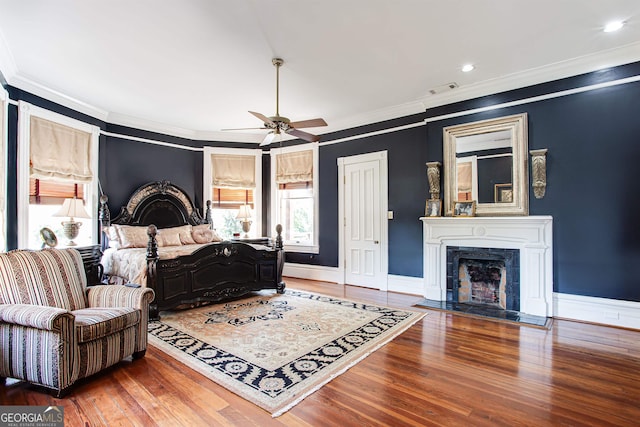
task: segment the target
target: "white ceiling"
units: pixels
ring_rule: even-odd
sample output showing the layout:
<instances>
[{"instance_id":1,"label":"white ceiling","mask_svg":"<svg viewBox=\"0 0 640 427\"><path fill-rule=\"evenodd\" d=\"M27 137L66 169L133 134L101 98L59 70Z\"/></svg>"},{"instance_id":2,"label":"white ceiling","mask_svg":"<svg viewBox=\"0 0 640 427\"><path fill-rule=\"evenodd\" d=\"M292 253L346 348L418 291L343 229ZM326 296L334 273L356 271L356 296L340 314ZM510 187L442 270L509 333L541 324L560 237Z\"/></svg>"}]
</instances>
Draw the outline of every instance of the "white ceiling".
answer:
<instances>
[{"instance_id":1,"label":"white ceiling","mask_svg":"<svg viewBox=\"0 0 640 427\"><path fill-rule=\"evenodd\" d=\"M294 121L323 117L330 126L308 130L319 134L423 111L428 107L640 60L640 0L209 0L54 0L0 0L0 70L9 84L110 122L195 139L261 142L265 132L219 132L224 128L262 126L247 110L275 115L275 69L270 60L277 55L286 61L280 71L280 113ZM617 33L603 33L603 24L617 18L628 23ZM459 88L432 96L428 90L455 81ZM460 67L467 62L475 64L476 70L462 74Z\"/></svg>"}]
</instances>

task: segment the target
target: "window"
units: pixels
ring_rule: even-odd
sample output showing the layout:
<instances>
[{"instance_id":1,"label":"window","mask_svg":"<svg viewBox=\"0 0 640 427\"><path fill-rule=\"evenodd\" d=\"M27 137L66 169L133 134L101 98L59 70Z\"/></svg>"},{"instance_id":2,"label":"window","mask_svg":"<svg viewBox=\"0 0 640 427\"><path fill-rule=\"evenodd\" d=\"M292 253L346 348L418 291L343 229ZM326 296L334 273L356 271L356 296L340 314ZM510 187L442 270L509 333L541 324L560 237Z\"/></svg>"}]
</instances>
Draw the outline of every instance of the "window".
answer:
<instances>
[{"instance_id":1,"label":"window","mask_svg":"<svg viewBox=\"0 0 640 427\"><path fill-rule=\"evenodd\" d=\"M36 107L21 101L19 105L18 172L18 247L35 249L43 246L39 231L44 227L50 228L57 236L59 246L65 246L69 240L64 236L62 222L69 221L69 217L56 217L65 199L78 199L83 202L84 210L89 217L85 219L74 217L74 221L82 224L77 238L73 239L80 247L98 243L96 216L98 201L98 128L94 126Z\"/></svg>"},{"instance_id":2,"label":"window","mask_svg":"<svg viewBox=\"0 0 640 427\"><path fill-rule=\"evenodd\" d=\"M204 180L204 200L211 200L211 206L213 226L221 237L227 239L232 238L236 235L255 237L262 235L261 202L262 150L205 147L203 172ZM242 206L248 206L250 218L244 219L251 224L248 232L243 231L242 219L238 218Z\"/></svg>"},{"instance_id":3,"label":"window","mask_svg":"<svg viewBox=\"0 0 640 427\"><path fill-rule=\"evenodd\" d=\"M272 210L275 224L281 224L283 228L282 238L286 249L295 252L319 253L318 235L318 144L305 144L292 147L273 149L271 153L272 193Z\"/></svg>"}]
</instances>

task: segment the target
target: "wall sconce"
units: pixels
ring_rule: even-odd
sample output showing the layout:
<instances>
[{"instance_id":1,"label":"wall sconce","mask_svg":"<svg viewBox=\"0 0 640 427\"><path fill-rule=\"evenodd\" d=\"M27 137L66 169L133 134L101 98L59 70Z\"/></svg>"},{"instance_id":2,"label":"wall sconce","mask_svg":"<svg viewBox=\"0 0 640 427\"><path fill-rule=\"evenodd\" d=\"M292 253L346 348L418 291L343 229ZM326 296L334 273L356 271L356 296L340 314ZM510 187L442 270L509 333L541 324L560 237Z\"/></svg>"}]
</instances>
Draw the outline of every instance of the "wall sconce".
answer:
<instances>
[{"instance_id":1,"label":"wall sconce","mask_svg":"<svg viewBox=\"0 0 640 427\"><path fill-rule=\"evenodd\" d=\"M242 229L245 234L243 237L245 238L249 238L248 234L252 223L251 218L252 220L252 213L251 209L249 205L241 205L236 218L240 221L242 225Z\"/></svg>"},{"instance_id":2,"label":"wall sconce","mask_svg":"<svg viewBox=\"0 0 640 427\"><path fill-rule=\"evenodd\" d=\"M90 218L90 217L84 208L82 199L70 198L65 199L61 208L52 216L57 217L70 217L69 221L64 221L61 223L63 227L63 232L66 238L68 239L67 246L76 246L77 244L73 241L78 235L82 223L74 221L74 218Z\"/></svg>"},{"instance_id":3,"label":"wall sconce","mask_svg":"<svg viewBox=\"0 0 640 427\"><path fill-rule=\"evenodd\" d=\"M536 150L529 150L532 158L532 185L535 197L539 199L544 197L546 189L546 157L547 149L540 149Z\"/></svg>"},{"instance_id":4,"label":"wall sconce","mask_svg":"<svg viewBox=\"0 0 640 427\"><path fill-rule=\"evenodd\" d=\"M427 174L429 185L430 199L440 199L440 170L441 162L427 162Z\"/></svg>"}]
</instances>

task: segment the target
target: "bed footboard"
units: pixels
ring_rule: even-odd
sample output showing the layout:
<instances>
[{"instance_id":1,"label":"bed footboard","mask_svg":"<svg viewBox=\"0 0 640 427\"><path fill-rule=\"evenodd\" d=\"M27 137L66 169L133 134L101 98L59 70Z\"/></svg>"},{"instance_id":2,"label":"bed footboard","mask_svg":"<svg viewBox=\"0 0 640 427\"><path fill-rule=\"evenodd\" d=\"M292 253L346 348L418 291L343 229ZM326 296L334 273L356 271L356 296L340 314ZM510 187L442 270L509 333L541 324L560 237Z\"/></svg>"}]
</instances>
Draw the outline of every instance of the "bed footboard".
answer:
<instances>
[{"instance_id":1,"label":"bed footboard","mask_svg":"<svg viewBox=\"0 0 640 427\"><path fill-rule=\"evenodd\" d=\"M239 297L254 291L266 289L273 289L282 294L286 286L282 279L282 273L284 262L284 254L280 233L276 239L276 247L272 248L236 242L223 242L209 244L189 255L165 260L159 259L156 239L157 229L154 225L150 225L147 232L149 239L147 250L147 286L153 289L156 296L151 305L150 312L151 319L159 319L159 311L194 306L200 303L221 301Z\"/></svg>"}]
</instances>

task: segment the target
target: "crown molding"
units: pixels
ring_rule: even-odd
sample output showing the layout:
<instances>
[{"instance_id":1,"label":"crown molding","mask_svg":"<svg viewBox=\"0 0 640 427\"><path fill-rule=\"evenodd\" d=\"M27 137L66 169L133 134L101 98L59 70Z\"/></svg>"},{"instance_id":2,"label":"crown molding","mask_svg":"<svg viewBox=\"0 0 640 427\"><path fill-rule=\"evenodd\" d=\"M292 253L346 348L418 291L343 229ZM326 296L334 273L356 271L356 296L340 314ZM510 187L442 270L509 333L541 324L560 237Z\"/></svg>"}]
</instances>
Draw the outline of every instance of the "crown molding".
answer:
<instances>
[{"instance_id":1,"label":"crown molding","mask_svg":"<svg viewBox=\"0 0 640 427\"><path fill-rule=\"evenodd\" d=\"M23 76L18 73L11 78L7 78L7 82L12 86L28 92L32 94L56 103L76 111L106 122L108 115L108 111L84 102L36 82L27 77Z\"/></svg>"},{"instance_id":2,"label":"crown molding","mask_svg":"<svg viewBox=\"0 0 640 427\"><path fill-rule=\"evenodd\" d=\"M635 62L640 60L640 42L635 42L621 47L579 57L540 67L461 87L454 90L435 95L427 96L421 99L427 109L440 106L512 90L587 73Z\"/></svg>"}]
</instances>

